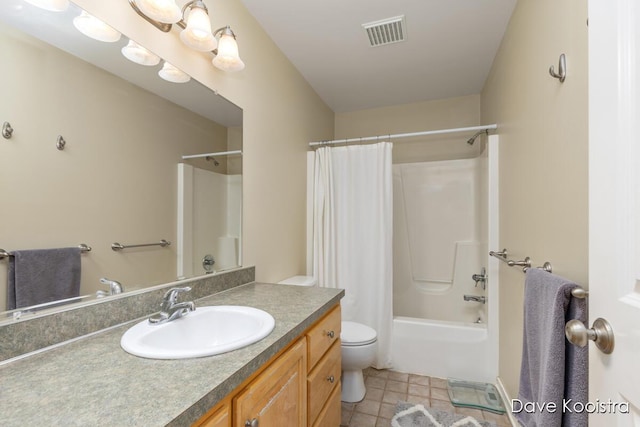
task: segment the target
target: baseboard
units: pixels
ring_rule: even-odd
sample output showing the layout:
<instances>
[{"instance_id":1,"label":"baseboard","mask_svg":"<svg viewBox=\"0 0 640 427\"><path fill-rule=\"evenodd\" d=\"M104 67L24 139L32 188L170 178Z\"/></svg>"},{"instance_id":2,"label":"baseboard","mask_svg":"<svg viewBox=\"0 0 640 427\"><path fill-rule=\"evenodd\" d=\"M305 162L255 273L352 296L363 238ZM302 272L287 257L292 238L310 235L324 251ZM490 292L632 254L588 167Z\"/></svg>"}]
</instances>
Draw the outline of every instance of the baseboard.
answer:
<instances>
[{"instance_id":1,"label":"baseboard","mask_svg":"<svg viewBox=\"0 0 640 427\"><path fill-rule=\"evenodd\" d=\"M501 377L496 377L496 387L501 397L507 411L506 414L510 422L513 427L521 427L519 423L516 419L512 412L511 399L506 391L505 387L500 378Z\"/></svg>"}]
</instances>

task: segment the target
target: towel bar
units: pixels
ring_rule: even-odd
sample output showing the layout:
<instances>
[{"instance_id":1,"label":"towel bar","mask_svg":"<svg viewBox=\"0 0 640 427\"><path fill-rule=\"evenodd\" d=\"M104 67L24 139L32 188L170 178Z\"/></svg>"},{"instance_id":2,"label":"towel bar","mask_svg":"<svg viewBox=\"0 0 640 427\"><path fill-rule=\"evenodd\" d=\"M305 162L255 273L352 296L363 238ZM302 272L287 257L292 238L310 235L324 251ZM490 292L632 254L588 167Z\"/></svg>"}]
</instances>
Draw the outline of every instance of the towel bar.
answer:
<instances>
[{"instance_id":1,"label":"towel bar","mask_svg":"<svg viewBox=\"0 0 640 427\"><path fill-rule=\"evenodd\" d=\"M510 266L523 266L523 272L526 272L528 268L531 268L531 261L530 257L525 257L524 261L517 261L509 260L507 256L507 250L506 248L499 252L491 251L490 250L489 255L495 257L501 261L506 263ZM582 299L588 297L589 293L588 291L580 287L572 289L571 294L576 298L580 298ZM550 273L552 272L552 267L551 263L547 261L543 265L542 267L536 267Z\"/></svg>"},{"instance_id":2,"label":"towel bar","mask_svg":"<svg viewBox=\"0 0 640 427\"><path fill-rule=\"evenodd\" d=\"M11 257L14 255L3 249L0 249L0 260L6 258ZM92 250L92 248L85 244L83 243L77 246L79 248L81 252L88 252Z\"/></svg>"},{"instance_id":3,"label":"towel bar","mask_svg":"<svg viewBox=\"0 0 640 427\"><path fill-rule=\"evenodd\" d=\"M129 248L145 247L150 246L158 246L165 247L171 245L171 242L164 239L163 238L160 242L156 243L141 244L131 245L123 245L119 243L116 242L111 245L112 250L117 251L118 251Z\"/></svg>"},{"instance_id":4,"label":"towel bar","mask_svg":"<svg viewBox=\"0 0 640 427\"><path fill-rule=\"evenodd\" d=\"M524 271L529 268L531 268L531 261L530 257L525 257L525 259L520 261L516 261L508 259L507 254L507 250L506 248L499 252L489 251L489 255L494 257L511 267L516 266L522 266Z\"/></svg>"}]
</instances>

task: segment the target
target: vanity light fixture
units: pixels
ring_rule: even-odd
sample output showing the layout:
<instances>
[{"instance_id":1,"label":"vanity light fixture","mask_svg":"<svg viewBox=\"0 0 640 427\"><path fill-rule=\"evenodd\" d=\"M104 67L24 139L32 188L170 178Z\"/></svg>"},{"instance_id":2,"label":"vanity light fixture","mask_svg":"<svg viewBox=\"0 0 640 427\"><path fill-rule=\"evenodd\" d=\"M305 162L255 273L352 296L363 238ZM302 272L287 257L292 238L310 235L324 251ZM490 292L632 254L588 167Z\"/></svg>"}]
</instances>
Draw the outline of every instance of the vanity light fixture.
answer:
<instances>
[{"instance_id":1,"label":"vanity light fixture","mask_svg":"<svg viewBox=\"0 0 640 427\"><path fill-rule=\"evenodd\" d=\"M74 18L73 21L74 26L83 34L93 39L104 42L115 42L119 40L121 36L120 33L102 21L83 10L80 15Z\"/></svg>"},{"instance_id":2,"label":"vanity light fixture","mask_svg":"<svg viewBox=\"0 0 640 427\"><path fill-rule=\"evenodd\" d=\"M129 40L128 44L121 49L122 54L128 59L133 62L141 65L148 66L154 66L160 63L160 57L154 54L142 46L137 43L133 40Z\"/></svg>"},{"instance_id":3,"label":"vanity light fixture","mask_svg":"<svg viewBox=\"0 0 640 427\"><path fill-rule=\"evenodd\" d=\"M69 4L69 0L26 0L24 1L32 5L48 11L60 12L64 11L68 8Z\"/></svg>"},{"instance_id":4,"label":"vanity light fixture","mask_svg":"<svg viewBox=\"0 0 640 427\"><path fill-rule=\"evenodd\" d=\"M161 78L167 81L174 83L185 83L190 80L190 76L170 63L164 60L163 68L157 73Z\"/></svg>"},{"instance_id":5,"label":"vanity light fixture","mask_svg":"<svg viewBox=\"0 0 640 427\"><path fill-rule=\"evenodd\" d=\"M132 8L142 17L161 31L170 32L174 23L182 29L180 37L184 44L197 51L211 51L215 56L212 62L214 66L224 71L239 71L245 68L244 62L240 59L235 35L229 26L222 27L215 31L211 32L211 23L206 6L202 0L193 0L188 2L183 6L178 18L176 19L175 11L177 7L174 0L128 0Z\"/></svg>"}]
</instances>

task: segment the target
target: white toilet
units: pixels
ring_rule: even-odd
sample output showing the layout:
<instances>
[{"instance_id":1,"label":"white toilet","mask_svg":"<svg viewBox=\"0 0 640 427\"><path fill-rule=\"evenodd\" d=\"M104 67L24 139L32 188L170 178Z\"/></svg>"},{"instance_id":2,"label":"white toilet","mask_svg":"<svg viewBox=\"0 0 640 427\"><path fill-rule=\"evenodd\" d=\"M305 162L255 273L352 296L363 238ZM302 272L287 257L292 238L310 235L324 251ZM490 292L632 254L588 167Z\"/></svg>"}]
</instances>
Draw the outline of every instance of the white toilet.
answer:
<instances>
[{"instance_id":1,"label":"white toilet","mask_svg":"<svg viewBox=\"0 0 640 427\"><path fill-rule=\"evenodd\" d=\"M375 330L363 324L350 321L342 321L341 328L342 380L341 400L345 402L358 402L364 399L366 391L363 376L363 369L371 366L374 361L377 350L377 334ZM307 286L316 286L317 282L312 276L293 276L278 283L281 284L296 285Z\"/></svg>"},{"instance_id":2,"label":"white toilet","mask_svg":"<svg viewBox=\"0 0 640 427\"><path fill-rule=\"evenodd\" d=\"M342 383L341 400L345 402L358 402L364 399L366 391L363 376L363 369L371 366L374 361L377 350L377 334L375 330L366 325L350 321L342 321L341 339L342 353Z\"/></svg>"}]
</instances>

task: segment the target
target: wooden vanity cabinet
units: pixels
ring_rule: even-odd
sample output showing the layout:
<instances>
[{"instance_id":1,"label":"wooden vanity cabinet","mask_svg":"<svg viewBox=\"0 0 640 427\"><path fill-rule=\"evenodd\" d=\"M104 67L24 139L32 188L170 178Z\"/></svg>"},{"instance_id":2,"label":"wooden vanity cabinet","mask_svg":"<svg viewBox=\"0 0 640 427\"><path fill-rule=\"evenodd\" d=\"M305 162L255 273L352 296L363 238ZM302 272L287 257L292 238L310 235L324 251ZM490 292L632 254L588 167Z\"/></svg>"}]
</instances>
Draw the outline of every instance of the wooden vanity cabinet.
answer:
<instances>
[{"instance_id":1,"label":"wooden vanity cabinet","mask_svg":"<svg viewBox=\"0 0 640 427\"><path fill-rule=\"evenodd\" d=\"M274 358L227 397L216 405L194 424L194 427L299 427L303 426L338 427L341 419L340 385L341 363L340 330L341 321L340 306L337 305L313 325L290 346Z\"/></svg>"}]
</instances>

